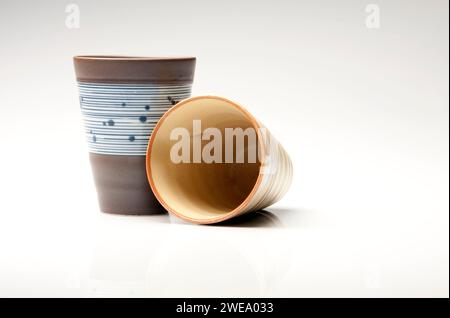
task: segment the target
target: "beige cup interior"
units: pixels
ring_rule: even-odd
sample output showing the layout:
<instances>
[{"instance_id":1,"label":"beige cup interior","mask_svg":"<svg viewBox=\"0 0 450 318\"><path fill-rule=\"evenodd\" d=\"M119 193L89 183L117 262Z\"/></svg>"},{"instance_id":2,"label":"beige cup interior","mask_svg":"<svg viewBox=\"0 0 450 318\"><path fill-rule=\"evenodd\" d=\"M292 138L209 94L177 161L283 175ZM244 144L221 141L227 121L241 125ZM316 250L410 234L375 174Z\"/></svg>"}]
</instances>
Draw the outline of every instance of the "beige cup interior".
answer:
<instances>
[{"instance_id":1,"label":"beige cup interior","mask_svg":"<svg viewBox=\"0 0 450 318\"><path fill-rule=\"evenodd\" d=\"M156 196L170 211L186 219L200 223L213 223L235 214L240 209L236 210L249 197L257 182L261 165L258 160L250 164L246 158L245 163L225 163L225 149L224 138L222 138L222 163L193 163L193 120L201 120L202 131L210 127L218 128L225 137L225 128L235 128L239 127L244 130L250 127L257 130L256 122L240 107L230 102L219 98L209 97L191 99L176 106L162 120L158 129L153 132L152 141L149 151L149 159L147 163L150 169L149 179ZM169 140L172 130L178 127L186 128L190 134L190 163L173 163L170 154L172 146L180 140ZM248 157L248 142L246 138L244 158ZM202 141L202 149L209 141Z\"/></svg>"}]
</instances>

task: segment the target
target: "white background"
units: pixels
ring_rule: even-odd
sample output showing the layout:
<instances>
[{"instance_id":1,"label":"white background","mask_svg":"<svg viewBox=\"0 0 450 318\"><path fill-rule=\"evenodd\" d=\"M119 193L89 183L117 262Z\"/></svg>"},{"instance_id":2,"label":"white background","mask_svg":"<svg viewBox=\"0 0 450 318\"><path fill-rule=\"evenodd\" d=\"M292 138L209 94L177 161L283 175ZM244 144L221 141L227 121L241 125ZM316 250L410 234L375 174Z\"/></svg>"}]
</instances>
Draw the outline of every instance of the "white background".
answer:
<instances>
[{"instance_id":1,"label":"white background","mask_svg":"<svg viewBox=\"0 0 450 318\"><path fill-rule=\"evenodd\" d=\"M0 2L0 147L0 296L102 296L351 297L449 297L448 128L448 1L75 1L80 9L80 29L66 28L65 1L21 1ZM291 190L279 203L247 219L225 226L193 226L167 216L127 217L106 215L99 212L84 139L72 61L73 54L193 55L198 58L193 94L218 94L241 103L269 128L292 157L295 173ZM380 7L380 29L367 28L365 7L372 2Z\"/></svg>"}]
</instances>

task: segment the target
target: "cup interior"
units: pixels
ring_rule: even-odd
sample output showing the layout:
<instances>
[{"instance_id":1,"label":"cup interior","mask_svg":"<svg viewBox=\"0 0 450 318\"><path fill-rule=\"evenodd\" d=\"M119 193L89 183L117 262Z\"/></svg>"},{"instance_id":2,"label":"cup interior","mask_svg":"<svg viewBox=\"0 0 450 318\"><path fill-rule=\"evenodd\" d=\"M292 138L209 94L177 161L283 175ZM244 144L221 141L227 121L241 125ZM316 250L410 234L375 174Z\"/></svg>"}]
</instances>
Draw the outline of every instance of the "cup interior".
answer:
<instances>
[{"instance_id":1,"label":"cup interior","mask_svg":"<svg viewBox=\"0 0 450 318\"><path fill-rule=\"evenodd\" d=\"M166 113L156 127L152 135L147 153L147 170L149 181L158 200L171 212L182 218L198 223L213 223L230 218L240 212L256 190L260 175L261 162L257 158L256 163L248 159L252 156L248 153L255 150L255 143L251 142L250 137L244 139L244 147L240 148L245 162L237 163L238 145L236 138L233 147L233 163L226 163L226 147L225 143L226 129L240 128L244 131L248 128L255 130L256 146L260 143L257 122L248 112L238 105L223 98L211 96L204 96L191 98L181 102ZM204 161L203 154L208 152L207 144L211 142L211 138L204 140L198 134L198 129L194 129L194 120L201 120L201 129L204 139L207 128L214 128L221 132L220 146L208 153L213 153L221 149L221 161L210 163ZM188 133L189 157L188 162L174 162L173 154L179 152L174 152L174 146L183 139L179 134L175 139L174 129L180 128ZM195 152L200 139L202 154L201 162L195 162Z\"/></svg>"}]
</instances>

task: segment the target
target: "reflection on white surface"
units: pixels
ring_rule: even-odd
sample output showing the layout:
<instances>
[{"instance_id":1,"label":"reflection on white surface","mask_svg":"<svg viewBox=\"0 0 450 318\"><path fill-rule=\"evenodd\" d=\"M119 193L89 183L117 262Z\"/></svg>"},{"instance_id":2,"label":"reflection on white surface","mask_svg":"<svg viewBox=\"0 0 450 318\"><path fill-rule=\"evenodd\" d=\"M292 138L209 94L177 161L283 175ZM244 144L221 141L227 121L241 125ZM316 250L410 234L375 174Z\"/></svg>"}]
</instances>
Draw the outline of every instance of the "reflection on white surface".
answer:
<instances>
[{"instance_id":1,"label":"reflection on white surface","mask_svg":"<svg viewBox=\"0 0 450 318\"><path fill-rule=\"evenodd\" d=\"M145 275L149 261L157 249L161 247L166 232L155 228L149 230L142 224L138 224L131 220L131 223L126 217L109 215L101 215L97 222L93 253L89 265L88 273L84 283L85 291L85 296L110 296L131 297L141 295L145 292ZM127 222L131 227L127 228ZM155 216L155 218L160 218L160 216Z\"/></svg>"},{"instance_id":2,"label":"reflection on white surface","mask_svg":"<svg viewBox=\"0 0 450 318\"><path fill-rule=\"evenodd\" d=\"M283 234L281 222L273 213L264 211L243 217L226 225L204 227L185 224L178 222L174 224L167 223L171 218L167 215L147 217L126 217L103 215L99 218L95 246L87 275L82 283L85 296L135 297L139 296L162 297L184 297L188 295L195 297L207 296L211 297L228 295L243 296L253 295L262 297L270 294L272 288L282 277L289 265L289 245L279 245L280 238ZM157 220L158 226L149 226L145 219Z\"/></svg>"}]
</instances>

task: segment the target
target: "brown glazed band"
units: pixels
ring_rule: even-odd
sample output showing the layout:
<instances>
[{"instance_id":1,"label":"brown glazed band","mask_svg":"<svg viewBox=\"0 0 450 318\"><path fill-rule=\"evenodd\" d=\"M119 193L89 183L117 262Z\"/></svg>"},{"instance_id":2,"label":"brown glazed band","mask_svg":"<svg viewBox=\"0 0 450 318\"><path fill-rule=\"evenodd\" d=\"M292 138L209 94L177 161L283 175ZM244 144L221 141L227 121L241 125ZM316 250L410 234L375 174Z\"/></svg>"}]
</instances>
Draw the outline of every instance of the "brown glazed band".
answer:
<instances>
[{"instance_id":1,"label":"brown glazed band","mask_svg":"<svg viewBox=\"0 0 450 318\"><path fill-rule=\"evenodd\" d=\"M81 82L100 83L149 83L162 84L166 83L179 84L188 84L193 82L194 71L196 62L196 57L141 57L119 56L74 56L74 63L77 81Z\"/></svg>"}]
</instances>

